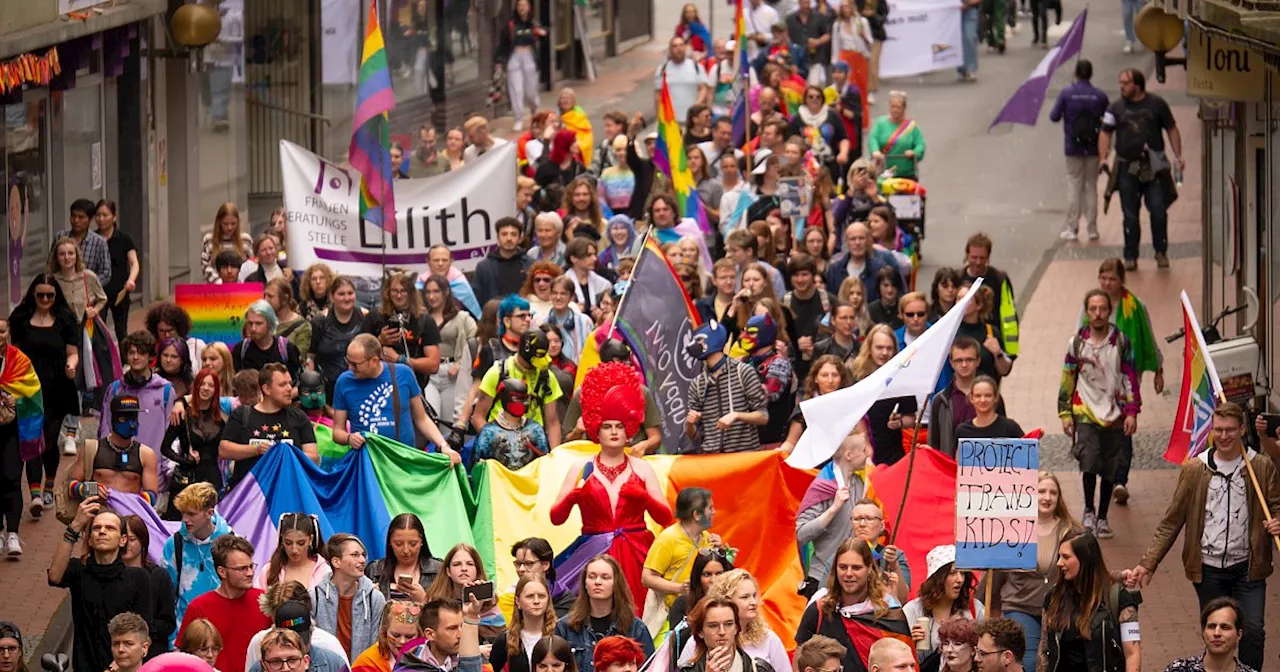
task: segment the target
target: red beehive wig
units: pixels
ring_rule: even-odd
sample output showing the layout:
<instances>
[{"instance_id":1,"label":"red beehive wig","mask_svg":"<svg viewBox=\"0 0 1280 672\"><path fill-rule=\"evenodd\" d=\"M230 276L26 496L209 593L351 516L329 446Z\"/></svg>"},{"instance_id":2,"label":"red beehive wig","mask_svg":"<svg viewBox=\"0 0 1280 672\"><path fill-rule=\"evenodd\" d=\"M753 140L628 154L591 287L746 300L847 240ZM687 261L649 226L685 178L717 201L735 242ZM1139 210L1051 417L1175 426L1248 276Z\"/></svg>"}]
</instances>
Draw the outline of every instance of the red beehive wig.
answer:
<instances>
[{"instance_id":1,"label":"red beehive wig","mask_svg":"<svg viewBox=\"0 0 1280 672\"><path fill-rule=\"evenodd\" d=\"M637 433L644 416L645 405L638 372L631 366L621 362L606 362L593 367L584 377L581 396L582 416L588 440L597 441L600 428L604 421L621 421L629 438Z\"/></svg>"},{"instance_id":2,"label":"red beehive wig","mask_svg":"<svg viewBox=\"0 0 1280 672\"><path fill-rule=\"evenodd\" d=\"M592 662L596 672L603 672L614 664L622 664L633 661L637 666L643 664L646 658L643 649L639 643L629 638L618 635L602 638L595 646L592 656Z\"/></svg>"}]
</instances>

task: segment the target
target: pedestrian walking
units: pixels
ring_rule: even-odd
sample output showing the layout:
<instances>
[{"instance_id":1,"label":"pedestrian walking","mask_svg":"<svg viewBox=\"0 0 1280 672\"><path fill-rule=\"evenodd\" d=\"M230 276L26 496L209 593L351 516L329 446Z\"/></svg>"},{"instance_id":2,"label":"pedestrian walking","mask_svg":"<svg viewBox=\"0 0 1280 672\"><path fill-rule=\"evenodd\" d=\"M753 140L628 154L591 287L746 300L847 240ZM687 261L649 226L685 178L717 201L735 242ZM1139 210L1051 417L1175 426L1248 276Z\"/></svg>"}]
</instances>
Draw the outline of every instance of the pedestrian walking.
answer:
<instances>
[{"instance_id":1,"label":"pedestrian walking","mask_svg":"<svg viewBox=\"0 0 1280 672\"><path fill-rule=\"evenodd\" d=\"M1118 75L1122 98L1111 103L1101 120L1103 135L1099 137L1098 152L1100 161L1105 161L1111 149L1115 149L1116 161L1112 167L1107 192L1119 191L1124 224L1124 256L1126 270L1136 270L1141 237L1140 212L1144 202L1148 211L1157 268L1168 268L1167 208L1177 197L1172 169L1176 166L1179 176L1185 168L1180 134L1168 103L1162 97L1147 92L1144 73L1135 69L1125 69ZM1171 158L1166 151L1164 137L1167 133Z\"/></svg>"},{"instance_id":2,"label":"pedestrian walking","mask_svg":"<svg viewBox=\"0 0 1280 672\"><path fill-rule=\"evenodd\" d=\"M1050 112L1050 121L1063 123L1068 191L1068 203L1066 221L1060 236L1063 240L1076 240L1079 222L1082 217L1086 222L1089 241L1096 241L1099 237L1097 226L1097 179L1099 160L1097 151L1102 118L1110 104L1107 95L1091 83L1093 68L1090 61L1083 59L1076 62L1074 82L1061 90Z\"/></svg>"}]
</instances>

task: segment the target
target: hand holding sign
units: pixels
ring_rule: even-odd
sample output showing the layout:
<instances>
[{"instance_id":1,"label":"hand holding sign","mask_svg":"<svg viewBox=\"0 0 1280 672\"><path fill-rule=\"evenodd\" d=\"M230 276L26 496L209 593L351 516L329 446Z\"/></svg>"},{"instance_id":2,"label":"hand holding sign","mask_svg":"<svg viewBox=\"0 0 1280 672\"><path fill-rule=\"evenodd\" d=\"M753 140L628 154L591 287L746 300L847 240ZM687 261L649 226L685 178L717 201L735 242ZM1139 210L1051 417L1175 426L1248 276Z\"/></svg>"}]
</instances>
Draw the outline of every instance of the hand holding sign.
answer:
<instances>
[{"instance_id":1,"label":"hand holding sign","mask_svg":"<svg viewBox=\"0 0 1280 672\"><path fill-rule=\"evenodd\" d=\"M1038 461L1038 441L1031 439L960 439L957 452L956 541L956 569L1032 569L1036 568L1036 534Z\"/></svg>"}]
</instances>

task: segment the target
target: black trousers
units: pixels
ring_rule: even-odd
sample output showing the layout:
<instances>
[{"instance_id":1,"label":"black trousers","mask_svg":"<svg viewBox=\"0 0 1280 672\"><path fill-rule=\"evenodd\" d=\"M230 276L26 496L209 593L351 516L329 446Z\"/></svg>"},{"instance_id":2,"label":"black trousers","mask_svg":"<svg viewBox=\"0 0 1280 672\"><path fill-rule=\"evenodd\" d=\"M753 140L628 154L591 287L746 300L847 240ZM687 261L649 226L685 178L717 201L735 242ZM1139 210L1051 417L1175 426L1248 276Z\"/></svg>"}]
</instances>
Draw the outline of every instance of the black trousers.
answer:
<instances>
[{"instance_id":1,"label":"black trousers","mask_svg":"<svg viewBox=\"0 0 1280 672\"><path fill-rule=\"evenodd\" d=\"M108 290L108 309L112 319L117 342L119 343L123 341L128 332L129 311L131 304L131 299L130 295L126 293L119 304L111 303L116 295L123 290L122 286L114 293Z\"/></svg>"},{"instance_id":2,"label":"black trousers","mask_svg":"<svg viewBox=\"0 0 1280 672\"><path fill-rule=\"evenodd\" d=\"M5 531L9 533L18 533L22 514L23 497L22 490L23 465L19 452L17 429L17 423L13 422L0 427L0 513L3 517Z\"/></svg>"},{"instance_id":3,"label":"black trousers","mask_svg":"<svg viewBox=\"0 0 1280 672\"><path fill-rule=\"evenodd\" d=\"M44 430L45 448L40 457L26 462L26 472L28 483L33 486L42 484L42 477L51 482L55 478L61 457L61 451L59 444L63 419L63 415L56 413L46 413L44 420Z\"/></svg>"}]
</instances>

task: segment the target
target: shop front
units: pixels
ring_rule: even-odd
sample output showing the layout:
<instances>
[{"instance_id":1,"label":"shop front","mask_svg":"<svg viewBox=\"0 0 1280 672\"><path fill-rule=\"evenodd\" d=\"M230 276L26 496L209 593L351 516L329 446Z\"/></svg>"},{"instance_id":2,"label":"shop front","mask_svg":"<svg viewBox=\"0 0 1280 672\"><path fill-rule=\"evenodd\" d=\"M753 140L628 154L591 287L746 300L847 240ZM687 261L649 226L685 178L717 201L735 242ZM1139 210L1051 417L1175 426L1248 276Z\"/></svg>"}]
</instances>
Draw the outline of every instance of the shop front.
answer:
<instances>
[{"instance_id":1,"label":"shop front","mask_svg":"<svg viewBox=\"0 0 1280 672\"><path fill-rule=\"evenodd\" d=\"M0 35L0 50L19 45L37 45L17 53L0 53L0 107L4 122L0 130L0 176L5 186L3 209L6 224L3 235L7 254L4 300L7 312L20 300L34 276L46 268L53 234L68 227L68 205L79 198L117 202L120 226L146 251L148 216L146 161L147 79L140 55L145 46L146 20L111 25L113 19L138 19L138 5L127 16L104 14L98 29L87 20L79 37L42 44L33 36L46 26L29 27L18 35ZM50 30L46 35L55 40L60 31Z\"/></svg>"}]
</instances>

